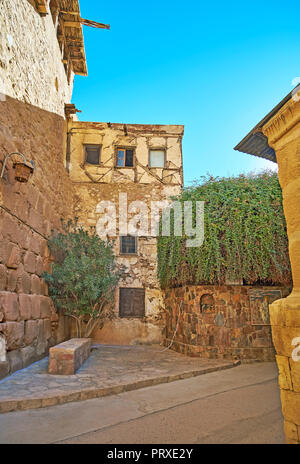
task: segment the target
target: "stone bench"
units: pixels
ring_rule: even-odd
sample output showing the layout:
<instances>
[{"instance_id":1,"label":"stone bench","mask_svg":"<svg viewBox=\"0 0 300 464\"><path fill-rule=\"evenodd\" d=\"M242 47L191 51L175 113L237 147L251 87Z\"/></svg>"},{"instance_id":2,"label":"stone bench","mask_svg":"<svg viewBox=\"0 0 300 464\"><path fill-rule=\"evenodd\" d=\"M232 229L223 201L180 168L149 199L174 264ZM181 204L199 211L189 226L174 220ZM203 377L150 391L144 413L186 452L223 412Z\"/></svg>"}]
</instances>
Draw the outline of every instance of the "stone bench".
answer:
<instances>
[{"instance_id":1,"label":"stone bench","mask_svg":"<svg viewBox=\"0 0 300 464\"><path fill-rule=\"evenodd\" d=\"M76 372L88 358L90 356L91 346L91 339L83 338L85 339L72 339L49 349L49 363L48 370L49 374L58 375L74 375Z\"/></svg>"}]
</instances>

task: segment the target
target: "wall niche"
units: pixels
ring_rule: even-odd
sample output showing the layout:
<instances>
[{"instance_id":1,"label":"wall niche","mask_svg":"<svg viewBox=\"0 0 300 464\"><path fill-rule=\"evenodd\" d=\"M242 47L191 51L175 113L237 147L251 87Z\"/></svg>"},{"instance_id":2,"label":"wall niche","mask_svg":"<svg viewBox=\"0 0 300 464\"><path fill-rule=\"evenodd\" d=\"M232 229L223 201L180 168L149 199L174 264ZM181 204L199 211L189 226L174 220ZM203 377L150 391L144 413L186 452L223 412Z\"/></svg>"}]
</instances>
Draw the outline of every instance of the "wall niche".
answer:
<instances>
[{"instance_id":1,"label":"wall niche","mask_svg":"<svg viewBox=\"0 0 300 464\"><path fill-rule=\"evenodd\" d=\"M215 302L213 296L210 294L205 294L201 296L200 301L200 312L201 314L206 313L211 313L215 312Z\"/></svg>"}]
</instances>

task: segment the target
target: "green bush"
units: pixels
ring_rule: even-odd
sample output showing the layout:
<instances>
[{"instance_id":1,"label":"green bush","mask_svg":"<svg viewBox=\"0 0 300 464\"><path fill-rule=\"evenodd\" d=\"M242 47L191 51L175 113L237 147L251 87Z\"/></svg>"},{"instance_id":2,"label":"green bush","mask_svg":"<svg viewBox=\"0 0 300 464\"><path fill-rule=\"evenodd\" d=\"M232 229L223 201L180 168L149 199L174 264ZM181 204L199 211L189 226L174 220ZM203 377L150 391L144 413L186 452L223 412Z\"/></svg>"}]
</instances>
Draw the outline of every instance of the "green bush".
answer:
<instances>
[{"instance_id":1,"label":"green bush","mask_svg":"<svg viewBox=\"0 0 300 464\"><path fill-rule=\"evenodd\" d=\"M281 190L277 174L272 172L264 172L257 175L241 175L237 177L223 178L203 177L200 183L184 190L181 196L177 198L180 202L189 201L204 201L205 232L203 246L195 248L185 248L185 237L176 237L171 233L171 237L159 237L158 244L158 276L162 287L185 285L212 284L224 284L226 280L235 281L242 281L246 284L291 284L291 275L285 217L283 211Z\"/></svg>"},{"instance_id":2,"label":"green bush","mask_svg":"<svg viewBox=\"0 0 300 464\"><path fill-rule=\"evenodd\" d=\"M51 273L45 273L43 277L49 286L49 293L53 300L56 307L64 312L64 314L75 319L78 337L89 337L95 328L106 319L111 318L113 314L113 305L115 290L119 280L121 270L116 269L115 259L111 243L105 242L93 231L89 232L80 227L76 223L71 221L63 224L63 233L53 233L48 243L53 259Z\"/></svg>"}]
</instances>

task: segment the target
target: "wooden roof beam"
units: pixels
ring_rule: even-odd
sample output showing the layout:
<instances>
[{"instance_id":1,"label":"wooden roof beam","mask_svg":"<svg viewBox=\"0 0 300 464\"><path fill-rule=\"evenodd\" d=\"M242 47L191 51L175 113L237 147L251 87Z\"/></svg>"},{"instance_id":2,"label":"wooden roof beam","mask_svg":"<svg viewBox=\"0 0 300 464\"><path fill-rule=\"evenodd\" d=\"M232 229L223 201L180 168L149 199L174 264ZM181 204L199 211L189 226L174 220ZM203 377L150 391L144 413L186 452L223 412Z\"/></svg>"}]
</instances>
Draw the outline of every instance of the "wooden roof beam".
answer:
<instances>
[{"instance_id":1,"label":"wooden roof beam","mask_svg":"<svg viewBox=\"0 0 300 464\"><path fill-rule=\"evenodd\" d=\"M83 25L90 27L104 29L110 29L110 25L99 23L81 18L80 17L79 21L72 21L64 20L64 23L65 27L81 28L82 24Z\"/></svg>"},{"instance_id":2,"label":"wooden roof beam","mask_svg":"<svg viewBox=\"0 0 300 464\"><path fill-rule=\"evenodd\" d=\"M80 20L81 24L82 24L89 27L104 29L110 30L110 25L102 23L100 23L86 19L82 18L80 18Z\"/></svg>"},{"instance_id":3,"label":"wooden roof beam","mask_svg":"<svg viewBox=\"0 0 300 464\"><path fill-rule=\"evenodd\" d=\"M45 0L35 0L36 6L36 8L41 16L46 16L48 14L47 5L47 1Z\"/></svg>"},{"instance_id":4,"label":"wooden roof beam","mask_svg":"<svg viewBox=\"0 0 300 464\"><path fill-rule=\"evenodd\" d=\"M80 13L61 10L60 13L64 21L66 27L73 27L78 28L82 26L80 25L85 25L89 27L105 29L110 29L110 25L93 21L80 17ZM75 16L74 20L72 20L65 18L68 16Z\"/></svg>"}]
</instances>

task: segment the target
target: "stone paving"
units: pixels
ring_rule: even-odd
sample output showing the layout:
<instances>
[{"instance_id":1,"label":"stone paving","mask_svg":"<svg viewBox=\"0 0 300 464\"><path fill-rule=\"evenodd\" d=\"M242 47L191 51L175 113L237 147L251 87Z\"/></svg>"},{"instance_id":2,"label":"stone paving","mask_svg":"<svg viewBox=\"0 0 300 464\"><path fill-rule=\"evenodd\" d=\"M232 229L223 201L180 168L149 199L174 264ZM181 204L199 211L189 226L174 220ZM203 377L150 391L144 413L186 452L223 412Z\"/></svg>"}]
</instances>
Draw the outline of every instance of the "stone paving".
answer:
<instances>
[{"instance_id":1,"label":"stone paving","mask_svg":"<svg viewBox=\"0 0 300 464\"><path fill-rule=\"evenodd\" d=\"M81 368L77 371L76 375L65 376L51 375L47 373L48 363L48 357L0 381L0 413L53 406L59 404L101 397L173 381L197 376L218 370L226 369L236 366L237 362L193 358L187 357L177 353L163 350L161 346L121 346L93 345L91 355Z\"/></svg>"}]
</instances>

